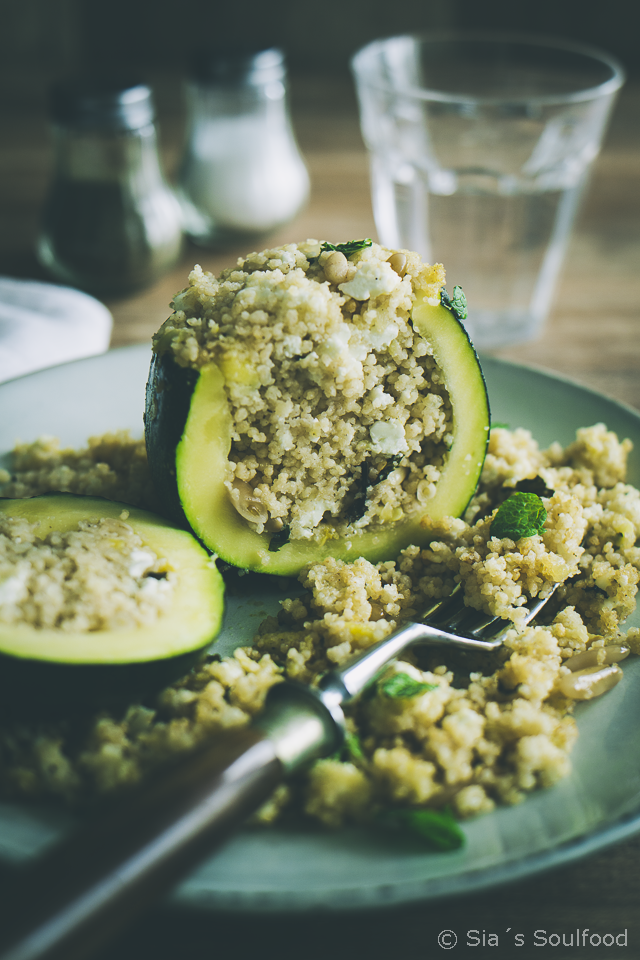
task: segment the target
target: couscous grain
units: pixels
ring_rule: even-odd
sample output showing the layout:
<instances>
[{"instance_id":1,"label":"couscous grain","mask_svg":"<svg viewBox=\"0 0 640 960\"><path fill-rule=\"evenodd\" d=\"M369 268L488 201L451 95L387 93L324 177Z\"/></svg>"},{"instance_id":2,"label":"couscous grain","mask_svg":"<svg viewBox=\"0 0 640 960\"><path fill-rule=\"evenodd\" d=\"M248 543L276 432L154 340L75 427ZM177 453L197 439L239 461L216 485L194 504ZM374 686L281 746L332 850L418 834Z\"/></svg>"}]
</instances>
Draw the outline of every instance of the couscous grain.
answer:
<instances>
[{"instance_id":1,"label":"couscous grain","mask_svg":"<svg viewBox=\"0 0 640 960\"><path fill-rule=\"evenodd\" d=\"M300 576L304 594L283 600L281 614L264 622L252 646L238 649L233 657L209 659L150 703L131 705L122 716L103 713L78 725L72 721L3 723L0 733L0 781L4 795L61 796L75 802L131 784L168 758L227 727L246 725L259 710L269 687L287 677L313 684L322 672L379 639L432 598L446 596L460 580L470 604L513 620L502 650L494 660L468 661L433 648L426 654L416 652L391 665L378 685L349 712L347 745L341 757L318 761L304 781L279 788L257 817L267 823L293 808L331 827L352 821L366 821L387 807L449 807L461 818L484 814L500 803L518 803L532 790L551 785L570 771L569 755L577 734L573 708L571 658L588 654L596 666L640 650L640 629L621 634L622 623L634 605L640 566L640 492L625 482L625 465L630 446L600 424L580 431L573 445L540 450L527 430L493 429L481 485L464 518L444 520L432 529L428 548L408 547L397 559L375 564L362 559L349 563L329 558L310 565ZM489 524L498 506L519 483L539 477L546 488L547 521L541 534L516 541L492 539ZM560 582L547 623L524 627L519 620L524 593L543 595L553 582ZM96 463L80 458L72 482L82 486L84 470L94 475ZM16 470L13 482L28 493L28 479Z\"/></svg>"},{"instance_id":2,"label":"couscous grain","mask_svg":"<svg viewBox=\"0 0 640 960\"><path fill-rule=\"evenodd\" d=\"M231 503L257 534L287 529L289 539L323 542L367 527L394 524L421 511L433 496L452 441L452 410L444 378L428 341L415 331L410 319L418 288L438 304L444 280L443 267L425 265L416 253L396 253L371 242L348 256L311 240L252 254L216 278L196 266L189 276L189 286L174 298L174 312L153 339L157 352L169 349L178 365L198 369L214 362L223 373L231 420L231 449L228 457L226 483Z\"/></svg>"}]
</instances>

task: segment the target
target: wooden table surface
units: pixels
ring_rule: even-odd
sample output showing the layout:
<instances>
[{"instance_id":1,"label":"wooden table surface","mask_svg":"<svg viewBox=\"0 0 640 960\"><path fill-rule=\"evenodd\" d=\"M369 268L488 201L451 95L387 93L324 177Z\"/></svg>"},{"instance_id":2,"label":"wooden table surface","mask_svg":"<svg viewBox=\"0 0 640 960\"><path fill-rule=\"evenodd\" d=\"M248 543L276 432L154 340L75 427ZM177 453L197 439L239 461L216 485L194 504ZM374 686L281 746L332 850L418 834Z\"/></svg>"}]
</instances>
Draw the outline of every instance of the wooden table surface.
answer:
<instances>
[{"instance_id":1,"label":"wooden table surface","mask_svg":"<svg viewBox=\"0 0 640 960\"><path fill-rule=\"evenodd\" d=\"M563 868L478 895L368 914L331 917L247 918L219 915L203 917L180 915L159 908L101 955L100 960L160 960L233 956L235 960L267 956L313 960L327 957L427 957L441 954L436 939L440 929L456 930L460 941L451 955L535 958L548 955L576 958L623 955L640 958L640 837ZM498 351L499 356L553 370L640 408L640 82L624 89L571 243L552 314L539 341ZM337 240L376 235L370 207L367 163L358 128L355 101L347 83L300 81L293 84L294 125L312 177L312 200L296 221L266 240L263 246L310 237ZM30 252L50 161L44 125L40 119L8 114L4 128L9 133L0 149L0 210L6 226L0 237L0 270L23 276L37 270ZM184 285L194 261L217 273L247 250L213 254L190 247L170 276L135 297L108 303L114 317L113 347L146 341L168 315L171 296ZM624 949L580 947L541 950L532 940L536 929L568 934L586 927L602 933L628 931L628 947ZM180 146L180 117L165 117L163 145L168 168L175 169ZM466 930L498 934L500 947L466 946ZM526 934L524 947L508 947L507 928Z\"/></svg>"}]
</instances>

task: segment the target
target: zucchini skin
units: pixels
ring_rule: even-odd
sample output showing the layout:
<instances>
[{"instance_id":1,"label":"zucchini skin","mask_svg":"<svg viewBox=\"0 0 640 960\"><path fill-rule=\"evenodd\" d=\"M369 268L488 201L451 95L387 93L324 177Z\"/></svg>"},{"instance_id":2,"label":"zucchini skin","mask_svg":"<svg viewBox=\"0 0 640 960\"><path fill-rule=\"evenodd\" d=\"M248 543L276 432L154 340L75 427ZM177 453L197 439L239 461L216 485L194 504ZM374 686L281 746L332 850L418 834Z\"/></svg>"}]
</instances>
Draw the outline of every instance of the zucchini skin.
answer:
<instances>
[{"instance_id":1,"label":"zucchini skin","mask_svg":"<svg viewBox=\"0 0 640 960\"><path fill-rule=\"evenodd\" d=\"M163 514L186 529L191 529L183 510L178 491L176 473L176 449L183 435L194 389L199 377L199 371L179 366L168 351L160 354L153 352L148 380L146 386L144 422L145 426L145 439L150 470Z\"/></svg>"},{"instance_id":2,"label":"zucchini skin","mask_svg":"<svg viewBox=\"0 0 640 960\"><path fill-rule=\"evenodd\" d=\"M19 659L4 654L0 655L0 717L34 719L44 719L90 713L102 708L123 710L133 702L150 699L159 691L186 674L206 657L206 649L191 652L163 660L142 663L120 664L64 664Z\"/></svg>"}]
</instances>

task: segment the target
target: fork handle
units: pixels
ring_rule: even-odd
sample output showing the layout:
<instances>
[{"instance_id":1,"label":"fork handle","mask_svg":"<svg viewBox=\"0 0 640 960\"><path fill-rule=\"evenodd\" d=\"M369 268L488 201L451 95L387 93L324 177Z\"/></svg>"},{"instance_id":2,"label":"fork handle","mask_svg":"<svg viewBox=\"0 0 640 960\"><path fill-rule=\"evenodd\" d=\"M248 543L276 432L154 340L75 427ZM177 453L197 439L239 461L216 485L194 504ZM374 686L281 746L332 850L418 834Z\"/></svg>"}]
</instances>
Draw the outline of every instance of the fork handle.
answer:
<instances>
[{"instance_id":1,"label":"fork handle","mask_svg":"<svg viewBox=\"0 0 640 960\"><path fill-rule=\"evenodd\" d=\"M168 775L155 779L79 831L42 858L33 869L26 869L14 892L14 905L4 903L3 937L11 944L0 960L82 960L105 943L182 876L207 853L227 839L233 829L265 800L282 777L283 768L273 743L257 729L245 728L227 731L207 747L171 769Z\"/></svg>"},{"instance_id":2,"label":"fork handle","mask_svg":"<svg viewBox=\"0 0 640 960\"><path fill-rule=\"evenodd\" d=\"M311 690L288 682L278 684L270 690L264 711L253 727L218 732L206 746L162 772L90 822L22 872L14 886L12 902L4 898L2 905L0 960L85 960L220 844L267 798L281 779L317 757L334 751L342 738L338 724Z\"/></svg>"}]
</instances>

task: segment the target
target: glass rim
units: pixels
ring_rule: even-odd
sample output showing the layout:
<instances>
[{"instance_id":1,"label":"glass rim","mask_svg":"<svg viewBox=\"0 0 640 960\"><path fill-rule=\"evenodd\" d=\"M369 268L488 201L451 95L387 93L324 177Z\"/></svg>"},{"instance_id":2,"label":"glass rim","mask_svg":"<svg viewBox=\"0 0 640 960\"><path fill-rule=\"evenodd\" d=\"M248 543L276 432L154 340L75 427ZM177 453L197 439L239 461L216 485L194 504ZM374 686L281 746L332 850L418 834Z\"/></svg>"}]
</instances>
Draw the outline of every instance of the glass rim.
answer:
<instances>
[{"instance_id":1,"label":"glass rim","mask_svg":"<svg viewBox=\"0 0 640 960\"><path fill-rule=\"evenodd\" d=\"M612 95L621 88L626 79L625 69L617 58L595 46L554 37L495 31L439 31L431 33L405 33L374 40L358 50L351 59L351 68L357 83L388 93L400 94L424 101L477 105L557 105L592 100ZM372 76L370 56L376 49L382 49L390 43L403 39L441 43L464 42L507 44L562 51L583 56L609 68L612 75L601 83L566 93L531 95L517 95L487 96L449 92L430 87L398 86Z\"/></svg>"}]
</instances>

